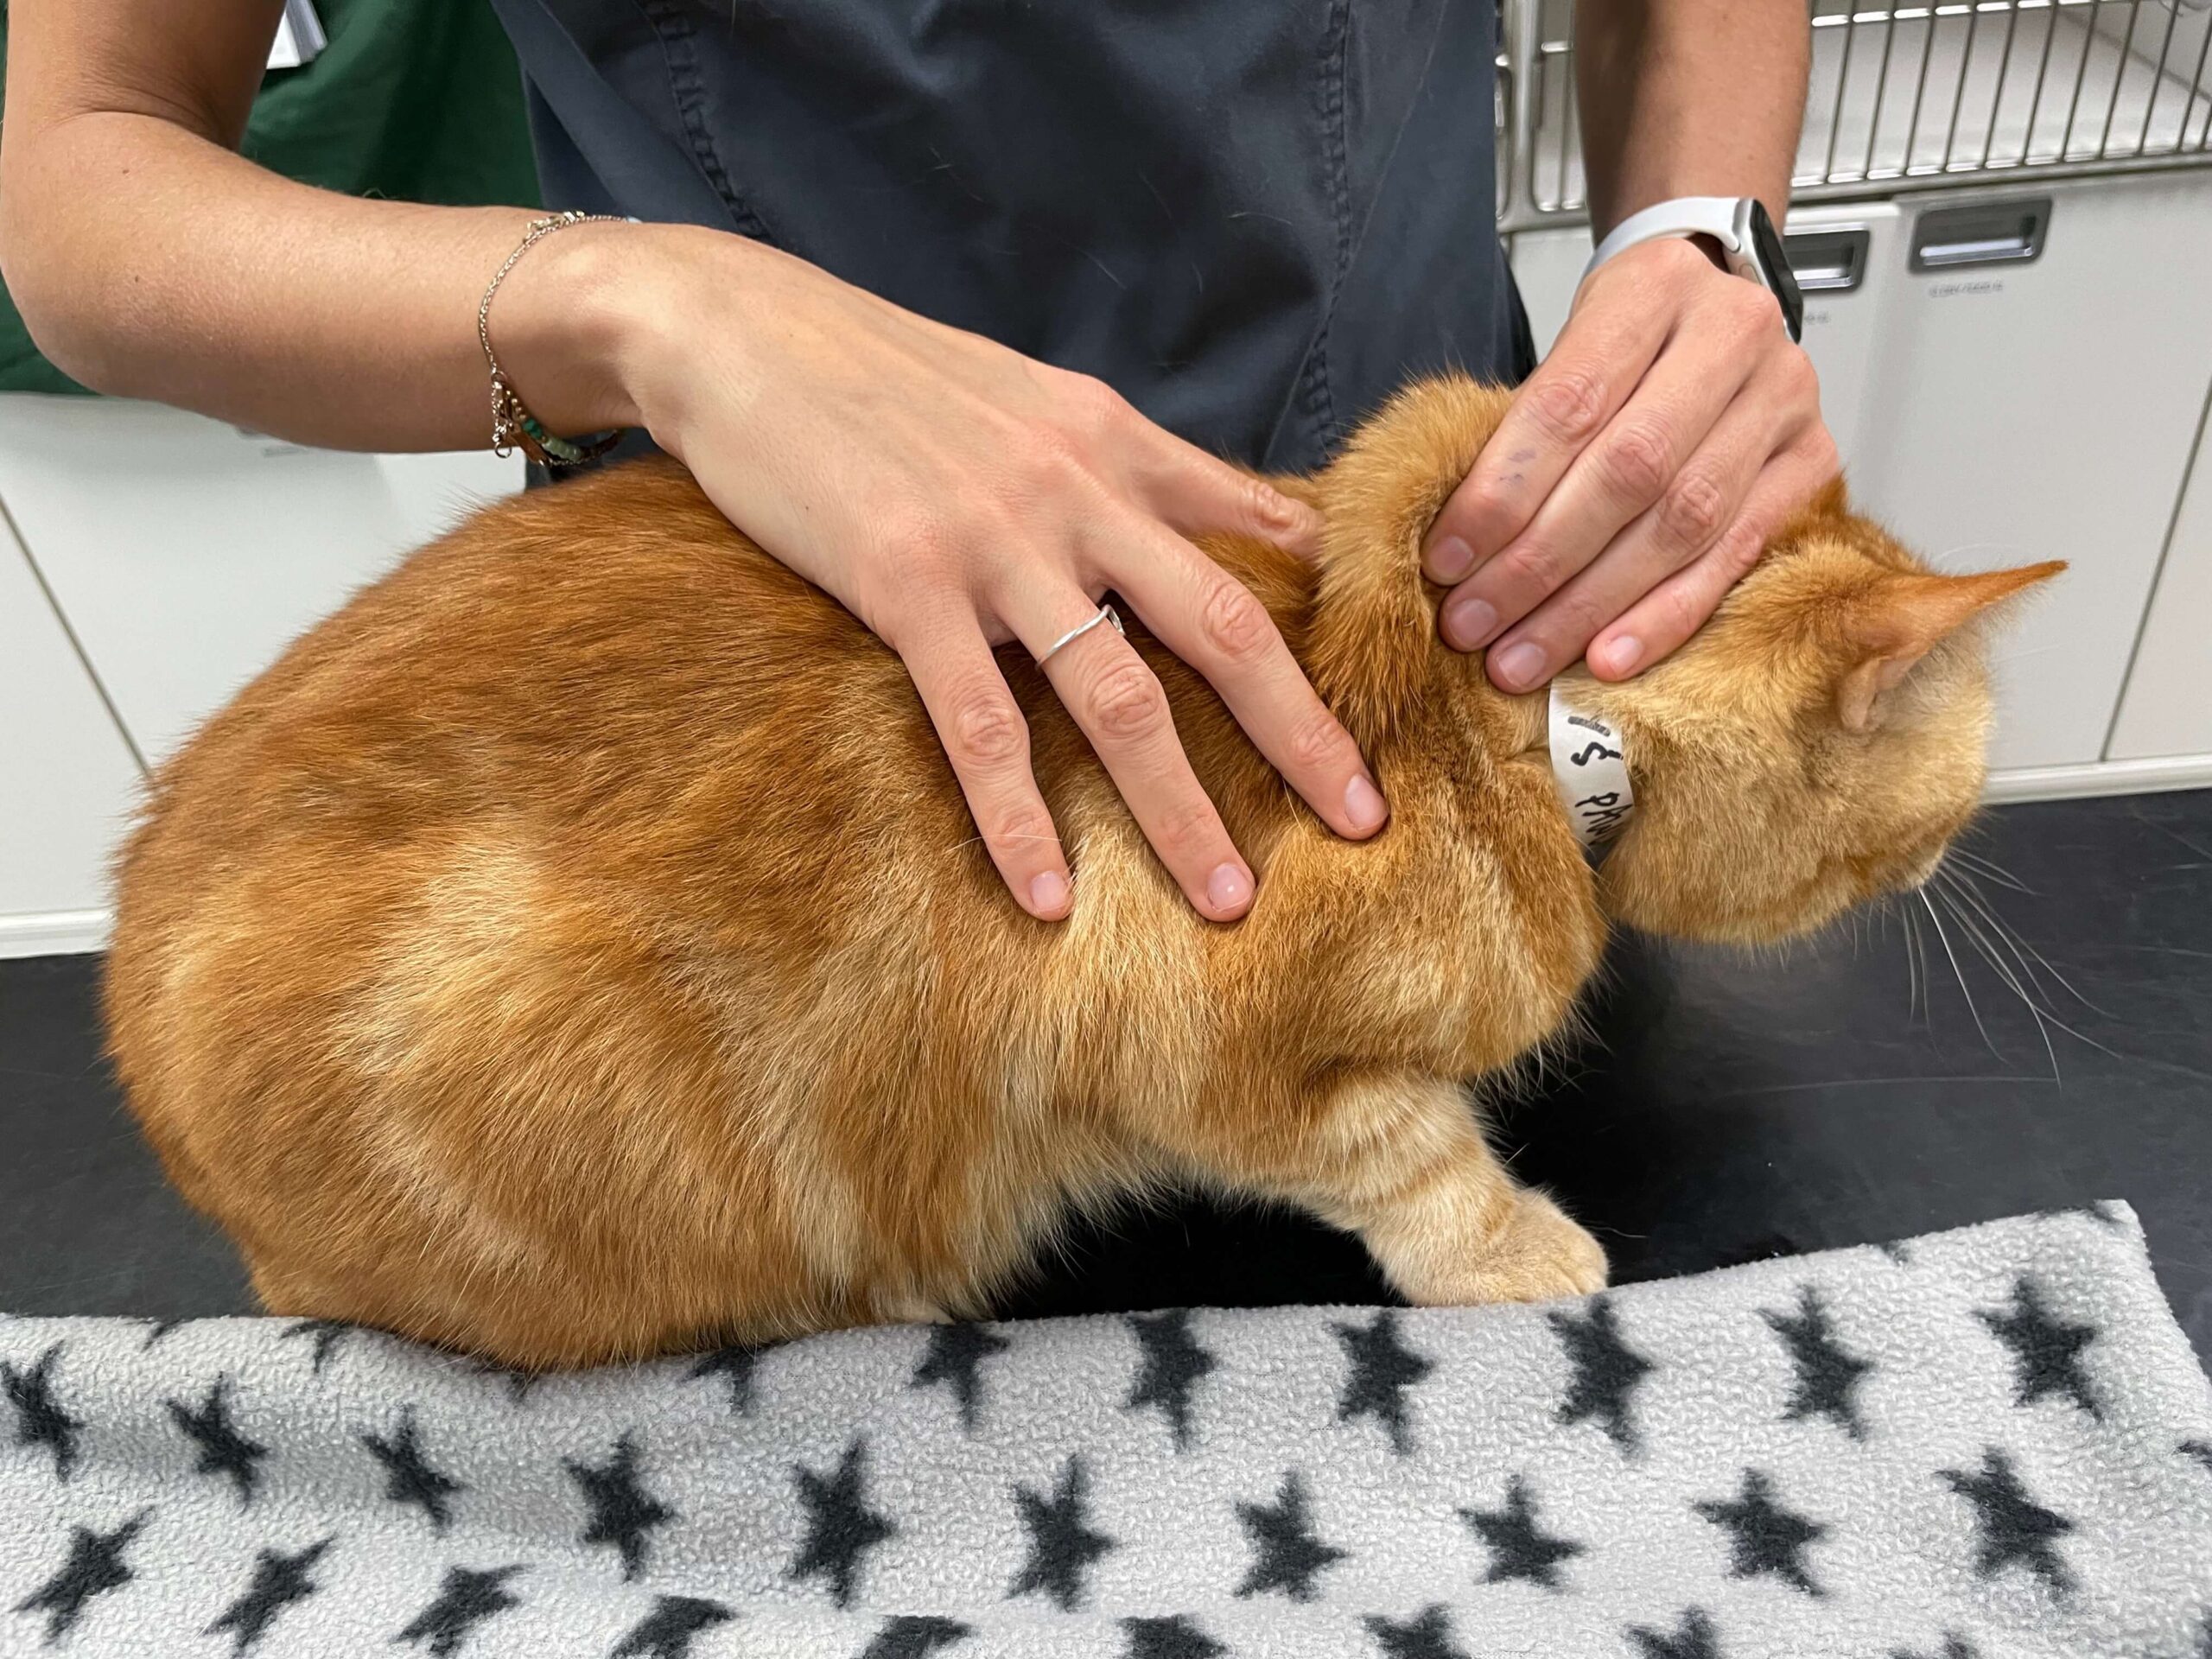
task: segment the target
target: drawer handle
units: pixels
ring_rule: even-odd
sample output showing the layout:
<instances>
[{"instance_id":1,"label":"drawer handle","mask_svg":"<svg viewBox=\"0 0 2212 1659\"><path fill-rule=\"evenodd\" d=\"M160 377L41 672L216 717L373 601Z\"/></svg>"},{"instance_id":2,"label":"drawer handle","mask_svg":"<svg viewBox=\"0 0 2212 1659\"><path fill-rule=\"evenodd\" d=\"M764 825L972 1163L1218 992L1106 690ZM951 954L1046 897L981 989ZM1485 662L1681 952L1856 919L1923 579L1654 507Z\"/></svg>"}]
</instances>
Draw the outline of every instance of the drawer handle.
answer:
<instances>
[{"instance_id":1,"label":"drawer handle","mask_svg":"<svg viewBox=\"0 0 2212 1659\"><path fill-rule=\"evenodd\" d=\"M1802 291L1850 292L1859 287L1865 277L1872 232L1865 226L1848 226L1785 234L1783 240L1787 258Z\"/></svg>"},{"instance_id":2,"label":"drawer handle","mask_svg":"<svg viewBox=\"0 0 2212 1659\"><path fill-rule=\"evenodd\" d=\"M1989 264L2025 263L2036 259L2043 250L2053 205L2050 197L2020 199L1926 210L1916 220L1908 266L1915 273Z\"/></svg>"}]
</instances>

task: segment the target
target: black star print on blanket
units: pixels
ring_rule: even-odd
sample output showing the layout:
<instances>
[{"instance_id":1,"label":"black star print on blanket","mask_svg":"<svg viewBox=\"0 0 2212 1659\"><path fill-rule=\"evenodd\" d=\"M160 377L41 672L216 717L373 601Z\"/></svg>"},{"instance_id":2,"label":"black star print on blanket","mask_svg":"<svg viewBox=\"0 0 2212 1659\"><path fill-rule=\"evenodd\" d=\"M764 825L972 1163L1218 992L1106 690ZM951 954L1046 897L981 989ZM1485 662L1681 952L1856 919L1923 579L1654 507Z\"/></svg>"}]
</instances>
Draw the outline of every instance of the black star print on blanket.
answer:
<instances>
[{"instance_id":1,"label":"black star print on blanket","mask_svg":"<svg viewBox=\"0 0 2212 1659\"><path fill-rule=\"evenodd\" d=\"M937 1616L901 1615L890 1619L867 1647L860 1659L928 1659L941 1649L958 1644L972 1633L970 1627L958 1621Z\"/></svg>"},{"instance_id":2,"label":"black star print on blanket","mask_svg":"<svg viewBox=\"0 0 2212 1659\"><path fill-rule=\"evenodd\" d=\"M241 1507L251 1504L260 1461L268 1455L269 1447L242 1434L232 1421L227 1395L232 1382L227 1376L218 1377L196 1408L172 1398L167 1407L178 1428L196 1443L200 1452L194 1472L225 1477L234 1484Z\"/></svg>"},{"instance_id":3,"label":"black star print on blanket","mask_svg":"<svg viewBox=\"0 0 2212 1659\"><path fill-rule=\"evenodd\" d=\"M1548 1534L1536 1522L1533 1501L1526 1480L1516 1474L1510 1484L1503 1508L1494 1512L1462 1509L1461 1516L1488 1548L1491 1556L1484 1577L1486 1583L1518 1579L1551 1589L1561 1588L1560 1564L1585 1552L1583 1543Z\"/></svg>"},{"instance_id":4,"label":"black star print on blanket","mask_svg":"<svg viewBox=\"0 0 2212 1659\"><path fill-rule=\"evenodd\" d=\"M912 1386L919 1388L938 1383L949 1385L956 1400L963 1425L971 1431L976 1427L981 1391L981 1372L983 1363L994 1355L1006 1351L1011 1343L980 1324L946 1324L931 1326L929 1351L913 1375Z\"/></svg>"},{"instance_id":5,"label":"black star print on blanket","mask_svg":"<svg viewBox=\"0 0 2212 1659\"><path fill-rule=\"evenodd\" d=\"M410 1407L402 1411L397 1429L389 1438L364 1431L359 1440L386 1471L385 1496L394 1503L419 1507L435 1530L442 1534L451 1519L450 1500L466 1489L464 1484L439 1471L428 1460L419 1441L415 1414Z\"/></svg>"},{"instance_id":6,"label":"black star print on blanket","mask_svg":"<svg viewBox=\"0 0 2212 1659\"><path fill-rule=\"evenodd\" d=\"M59 1404L53 1392L53 1374L66 1345L58 1343L44 1351L35 1363L20 1370L12 1363L0 1361L0 1382L16 1414L15 1440L18 1446L42 1447L51 1452L56 1476L66 1483L73 1471L77 1456L77 1431L82 1425Z\"/></svg>"},{"instance_id":7,"label":"black star print on blanket","mask_svg":"<svg viewBox=\"0 0 2212 1659\"><path fill-rule=\"evenodd\" d=\"M1452 1641L1452 1624L1448 1610L1440 1604L1426 1608L1418 1618L1401 1624L1380 1616L1370 1616L1365 1623L1386 1659L1469 1659L1469 1656Z\"/></svg>"},{"instance_id":8,"label":"black star print on blanket","mask_svg":"<svg viewBox=\"0 0 2212 1659\"><path fill-rule=\"evenodd\" d=\"M1191 1442L1192 1402L1197 1385L1217 1367L1217 1359L1195 1340L1190 1332L1191 1310L1179 1309L1155 1314L1129 1316L1128 1324L1142 1351L1142 1366L1125 1403L1129 1410L1154 1406L1167 1417L1178 1448L1186 1448Z\"/></svg>"},{"instance_id":9,"label":"black star print on blanket","mask_svg":"<svg viewBox=\"0 0 2212 1659\"><path fill-rule=\"evenodd\" d=\"M677 1511L652 1496L642 1484L636 1436L626 1433L618 1440L603 1465L564 1459L563 1466L588 1501L591 1515L580 1537L586 1545L601 1544L614 1547L620 1557L625 1580L637 1579L644 1566L652 1530L678 1518Z\"/></svg>"},{"instance_id":10,"label":"black star print on blanket","mask_svg":"<svg viewBox=\"0 0 2212 1659\"><path fill-rule=\"evenodd\" d=\"M1730 1575L1743 1579L1769 1573L1815 1598L1824 1593L1812 1576L1805 1557L1806 1548L1827 1534L1827 1527L1795 1512L1777 1501L1773 1480L1763 1471L1750 1469L1743 1475L1740 1495L1732 1501L1701 1501L1694 1505L1699 1514L1725 1529L1731 1537Z\"/></svg>"},{"instance_id":11,"label":"black star print on blanket","mask_svg":"<svg viewBox=\"0 0 2212 1659\"><path fill-rule=\"evenodd\" d=\"M448 1570L435 1599L393 1639L424 1646L434 1659L452 1659L481 1622L523 1605L507 1588L508 1581L526 1569L518 1563L486 1570L475 1570L455 1567Z\"/></svg>"},{"instance_id":12,"label":"black star print on blanket","mask_svg":"<svg viewBox=\"0 0 2212 1659\"><path fill-rule=\"evenodd\" d=\"M658 1598L653 1611L625 1636L611 1651L610 1659L691 1659L693 1640L702 1633L735 1618L730 1608L718 1601L693 1596L664 1595Z\"/></svg>"},{"instance_id":13,"label":"black star print on blanket","mask_svg":"<svg viewBox=\"0 0 2212 1659\"><path fill-rule=\"evenodd\" d=\"M833 1475L825 1477L803 1466L794 1475L808 1510L806 1538L788 1576L798 1581L819 1577L826 1580L839 1607L852 1605L865 1555L896 1534L897 1525L888 1516L869 1507L865 1496L866 1443L856 1439L849 1446Z\"/></svg>"},{"instance_id":14,"label":"black star print on blanket","mask_svg":"<svg viewBox=\"0 0 2212 1659\"><path fill-rule=\"evenodd\" d=\"M1856 1403L1859 1385L1874 1369L1873 1363L1840 1344L1829 1314L1813 1286L1802 1287L1798 1311L1794 1315L1764 1311L1763 1317L1785 1344L1796 1370L1796 1382L1783 1414L1792 1421L1823 1416L1855 1439L1865 1440L1867 1431Z\"/></svg>"},{"instance_id":15,"label":"black star print on blanket","mask_svg":"<svg viewBox=\"0 0 2212 1659\"><path fill-rule=\"evenodd\" d=\"M235 1639L234 1654L244 1655L258 1643L279 1614L291 1604L306 1599L321 1587L310 1571L336 1540L327 1537L290 1553L264 1548L257 1553L251 1581L242 1594L207 1628L205 1634L232 1633Z\"/></svg>"},{"instance_id":16,"label":"black star print on blanket","mask_svg":"<svg viewBox=\"0 0 2212 1659\"><path fill-rule=\"evenodd\" d=\"M1558 1409L1558 1419L1564 1425L1594 1420L1623 1451L1635 1452L1640 1444L1630 1407L1638 1385L1656 1370L1655 1363L1624 1341L1619 1331L1615 1301L1610 1296L1594 1296L1583 1313L1555 1313L1549 1317L1573 1369L1567 1393Z\"/></svg>"},{"instance_id":17,"label":"black star print on blanket","mask_svg":"<svg viewBox=\"0 0 2212 1659\"><path fill-rule=\"evenodd\" d=\"M1384 1310L1365 1326L1338 1322L1332 1327L1351 1364L1338 1408L1338 1421L1347 1422L1370 1414L1384 1426L1395 1450L1403 1456L1413 1451L1406 1391L1428 1376L1434 1369L1431 1362L1405 1346L1399 1335L1399 1319L1395 1310Z\"/></svg>"},{"instance_id":18,"label":"black star print on blanket","mask_svg":"<svg viewBox=\"0 0 2212 1659\"><path fill-rule=\"evenodd\" d=\"M2013 1354L2017 1373L2016 1404L2026 1406L2048 1396L2063 1397L2094 1418L2102 1412L2082 1368L2084 1352L2097 1336L2095 1326L2060 1319L2051 1313L2035 1281L2022 1276L2013 1287L2013 1306L2008 1310L1981 1310L1976 1315Z\"/></svg>"},{"instance_id":19,"label":"black star print on blanket","mask_svg":"<svg viewBox=\"0 0 2212 1659\"><path fill-rule=\"evenodd\" d=\"M1122 1622L1130 1643L1123 1659L1224 1659L1230 1650L1205 1633L1188 1615L1179 1614L1163 1618L1125 1618Z\"/></svg>"},{"instance_id":20,"label":"black star print on blanket","mask_svg":"<svg viewBox=\"0 0 2212 1659\"><path fill-rule=\"evenodd\" d=\"M1280 1592L1294 1601L1312 1601L1319 1596L1315 1576L1331 1565L1345 1559L1347 1552L1324 1542L1313 1530L1307 1497L1300 1476L1294 1471L1285 1476L1273 1504L1240 1503L1236 1511L1255 1550L1252 1566L1234 1593L1243 1598L1267 1592Z\"/></svg>"},{"instance_id":21,"label":"black star print on blanket","mask_svg":"<svg viewBox=\"0 0 2212 1659\"><path fill-rule=\"evenodd\" d=\"M1087 1481L1084 1461L1073 1456L1066 1463L1056 1491L1048 1497L1024 1485L1016 1486L1016 1498L1031 1540L1031 1555L1013 1582L1010 1597L1043 1592L1064 1611L1072 1611L1084 1601L1084 1576L1090 1567L1115 1548L1116 1540L1088 1525Z\"/></svg>"},{"instance_id":22,"label":"black star print on blanket","mask_svg":"<svg viewBox=\"0 0 2212 1659\"><path fill-rule=\"evenodd\" d=\"M16 1605L16 1611L44 1614L46 1620L46 1642L50 1645L75 1627L92 1598L123 1588L136 1575L124 1559L130 1546L148 1525L153 1512L148 1509L106 1531L79 1525L72 1529L67 1560L52 1577Z\"/></svg>"},{"instance_id":23,"label":"black star print on blanket","mask_svg":"<svg viewBox=\"0 0 2212 1659\"><path fill-rule=\"evenodd\" d=\"M1994 1446L1986 1450L1980 1471L1942 1471L1942 1478L1973 1506L1979 1534L1974 1569L1984 1577L1993 1577L2015 1563L2040 1577L2052 1587L2062 1592L2072 1587L2073 1578L2056 1547L2057 1541L2074 1529L2074 1522L2035 1501L2017 1475L2009 1455Z\"/></svg>"}]
</instances>

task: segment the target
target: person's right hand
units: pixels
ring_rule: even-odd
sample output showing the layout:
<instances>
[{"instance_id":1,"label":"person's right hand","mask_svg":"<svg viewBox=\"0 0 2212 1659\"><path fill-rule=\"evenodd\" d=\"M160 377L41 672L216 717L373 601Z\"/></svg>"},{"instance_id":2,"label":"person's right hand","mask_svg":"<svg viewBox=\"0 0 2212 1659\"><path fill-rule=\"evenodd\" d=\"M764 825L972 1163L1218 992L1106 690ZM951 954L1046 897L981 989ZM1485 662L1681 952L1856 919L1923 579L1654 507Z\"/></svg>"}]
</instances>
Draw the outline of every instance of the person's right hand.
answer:
<instances>
[{"instance_id":1,"label":"person's right hand","mask_svg":"<svg viewBox=\"0 0 2212 1659\"><path fill-rule=\"evenodd\" d=\"M902 658L932 719L990 855L1019 904L1039 918L1065 917L1073 900L1067 862L1031 770L1027 728L991 651L1014 639L1035 656L1096 614L1107 589L1124 599L1156 637L1211 683L1251 740L1335 832L1362 838L1381 829L1388 810L1354 741L1314 693L1262 604L1186 539L1203 531L1240 531L1308 554L1319 524L1311 509L1153 425L1098 380L1046 365L978 336L924 320L798 261L729 235L668 226L587 226L554 238L601 238L619 269L651 268L631 313L651 319L622 349L622 377L641 425L690 467L715 503L770 554L839 600ZM1158 855L1201 915L1229 921L1249 907L1255 880L1183 753L1160 683L1128 642L1099 626L1052 656L1045 674L1094 747Z\"/></svg>"}]
</instances>

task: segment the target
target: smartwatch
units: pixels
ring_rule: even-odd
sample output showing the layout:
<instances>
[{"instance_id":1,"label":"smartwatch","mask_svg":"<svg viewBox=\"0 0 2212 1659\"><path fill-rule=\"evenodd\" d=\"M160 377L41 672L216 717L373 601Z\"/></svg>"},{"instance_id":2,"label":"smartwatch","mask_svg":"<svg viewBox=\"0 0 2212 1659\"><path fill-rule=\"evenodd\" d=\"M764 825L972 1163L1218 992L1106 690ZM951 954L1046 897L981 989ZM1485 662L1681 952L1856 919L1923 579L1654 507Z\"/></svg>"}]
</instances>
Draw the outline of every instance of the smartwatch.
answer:
<instances>
[{"instance_id":1,"label":"smartwatch","mask_svg":"<svg viewBox=\"0 0 2212 1659\"><path fill-rule=\"evenodd\" d=\"M1686 197L1662 201L1627 217L1599 244L1583 274L1584 279L1612 257L1637 244L1670 236L1709 236L1719 245L1730 272L1756 282L1777 297L1792 341L1802 340L1803 302L1781 238L1767 210L1757 198Z\"/></svg>"}]
</instances>

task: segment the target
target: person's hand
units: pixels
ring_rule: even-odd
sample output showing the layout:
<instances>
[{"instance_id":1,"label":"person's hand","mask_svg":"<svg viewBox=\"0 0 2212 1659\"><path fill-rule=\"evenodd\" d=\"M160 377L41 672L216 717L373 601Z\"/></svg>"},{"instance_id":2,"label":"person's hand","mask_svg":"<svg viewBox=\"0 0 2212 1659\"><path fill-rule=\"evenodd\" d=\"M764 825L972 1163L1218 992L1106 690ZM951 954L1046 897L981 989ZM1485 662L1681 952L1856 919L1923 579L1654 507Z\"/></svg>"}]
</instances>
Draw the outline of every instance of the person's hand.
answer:
<instances>
[{"instance_id":1,"label":"person's hand","mask_svg":"<svg viewBox=\"0 0 2212 1659\"><path fill-rule=\"evenodd\" d=\"M1775 298L1757 284L1722 270L1690 239L1669 237L1626 249L1589 276L1551 353L1527 382L1425 539L1422 564L1430 579L1450 588L1439 619L1444 639L1462 651L1487 646L1486 671L1500 688L1518 693L1537 687L1582 657L1600 680L1626 678L1662 658L1697 631L1789 516L1838 471L1837 449L1820 416L1816 376L1804 352L1788 337Z\"/></svg>"},{"instance_id":2,"label":"person's hand","mask_svg":"<svg viewBox=\"0 0 2212 1659\"><path fill-rule=\"evenodd\" d=\"M1034 917L1064 918L1072 900L1068 863L1031 770L1027 728L991 650L1011 639L1037 656L1096 613L1110 588L1167 647L1207 678L1255 745L1334 831L1360 838L1382 828L1387 808L1353 741L1314 693L1262 603L1185 539L1202 531L1236 531L1310 554L1319 527L1313 510L1150 423L1099 381L1040 364L985 339L922 319L786 256L714 232L621 226L614 234L653 237L652 268L631 314L649 321L621 355L638 418L761 548L838 599L902 658L942 741L987 849L1017 901ZM1102 625L1052 655L1045 675L1090 742L1158 855L1199 913L1219 921L1243 915L1255 881L1184 755L1161 684L1131 645Z\"/></svg>"}]
</instances>

